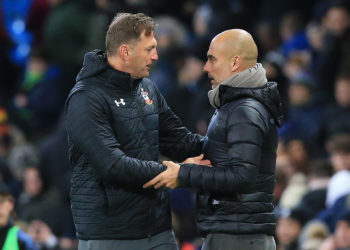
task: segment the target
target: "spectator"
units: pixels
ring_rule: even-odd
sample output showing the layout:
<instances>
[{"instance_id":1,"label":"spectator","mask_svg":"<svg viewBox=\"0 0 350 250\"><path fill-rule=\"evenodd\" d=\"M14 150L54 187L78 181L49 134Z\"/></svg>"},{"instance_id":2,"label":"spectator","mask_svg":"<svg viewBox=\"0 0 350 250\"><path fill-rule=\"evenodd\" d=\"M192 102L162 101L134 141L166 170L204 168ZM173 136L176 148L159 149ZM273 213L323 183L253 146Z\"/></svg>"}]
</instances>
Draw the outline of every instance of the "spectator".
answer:
<instances>
[{"instance_id":1,"label":"spectator","mask_svg":"<svg viewBox=\"0 0 350 250\"><path fill-rule=\"evenodd\" d=\"M283 209L291 209L297 206L305 194L307 190L307 179L305 175L301 173L295 173L291 179L289 179L287 187L285 189L282 194L280 199L279 206Z\"/></svg>"},{"instance_id":2,"label":"spectator","mask_svg":"<svg viewBox=\"0 0 350 250\"><path fill-rule=\"evenodd\" d=\"M303 226L305 222L303 217L298 211L288 210L282 210L281 214L277 221L276 235L277 239L277 250L297 250L299 236L301 232Z\"/></svg>"},{"instance_id":3,"label":"spectator","mask_svg":"<svg viewBox=\"0 0 350 250\"><path fill-rule=\"evenodd\" d=\"M324 25L326 32L324 49L322 52L320 66L318 69L316 76L319 82L322 95L325 101L333 101L334 85L335 79L337 75L348 71L350 63L350 20L349 22L350 16L348 7L344 4L334 3L328 10L324 18Z\"/></svg>"},{"instance_id":4,"label":"spectator","mask_svg":"<svg viewBox=\"0 0 350 250\"><path fill-rule=\"evenodd\" d=\"M200 134L205 135L207 126L214 111L210 105L208 99L207 94L210 88L210 83L208 78L203 74L204 58L198 54L193 52L185 58L185 63L178 73L178 86L176 91L173 91L171 96L169 96L168 101L169 106L173 108L174 113L178 115L189 130ZM207 52L201 51L203 54ZM180 103L179 100L183 100Z\"/></svg>"},{"instance_id":5,"label":"spectator","mask_svg":"<svg viewBox=\"0 0 350 250\"><path fill-rule=\"evenodd\" d=\"M338 199L337 200L333 206L322 211L316 216L316 219L323 221L327 226L329 228L330 232L334 232L335 230L336 223L339 219L346 211L350 210L350 194L346 194Z\"/></svg>"},{"instance_id":6,"label":"spectator","mask_svg":"<svg viewBox=\"0 0 350 250\"><path fill-rule=\"evenodd\" d=\"M11 220L11 214L14 208L15 201L12 195L6 185L2 182L0 182L0 245L1 249L9 249L30 250L34 250L36 249L35 245L33 241L29 236L16 226L15 226Z\"/></svg>"},{"instance_id":7,"label":"spectator","mask_svg":"<svg viewBox=\"0 0 350 250\"><path fill-rule=\"evenodd\" d=\"M322 107L317 102L315 94L314 96L314 91L316 87L315 83L311 76L303 73L292 79L289 89L289 105L288 118L284 127L279 131L280 135L283 139L291 139L296 138L304 140L309 142L315 140L317 133L319 129L321 117L323 111Z\"/></svg>"},{"instance_id":8,"label":"spectator","mask_svg":"<svg viewBox=\"0 0 350 250\"><path fill-rule=\"evenodd\" d=\"M27 135L29 138L35 138L43 135L52 129L57 120L60 113L63 108L65 96L61 88L62 82L60 70L56 67L50 64L47 59L45 54L39 49L33 49L28 61L24 79L19 90L14 98L16 121Z\"/></svg>"},{"instance_id":9,"label":"spectator","mask_svg":"<svg viewBox=\"0 0 350 250\"><path fill-rule=\"evenodd\" d=\"M313 75L317 74L317 71L322 61L322 54L325 48L325 43L324 39L325 35L325 28L319 23L315 21L313 21L308 24L306 28L306 34L308 41L310 45L310 57L311 55L309 68Z\"/></svg>"},{"instance_id":10,"label":"spectator","mask_svg":"<svg viewBox=\"0 0 350 250\"><path fill-rule=\"evenodd\" d=\"M59 250L59 246L57 237L53 234L50 228L43 222L39 220L34 220L29 224L28 229L28 233L32 238L37 246L39 250Z\"/></svg>"},{"instance_id":11,"label":"spectator","mask_svg":"<svg viewBox=\"0 0 350 250\"><path fill-rule=\"evenodd\" d=\"M335 173L330 180L329 185L327 191L326 205L329 207L333 206L336 200L342 196L346 194L350 193L350 184L349 186L350 180L350 134L342 134L333 137L328 143L328 149L330 153L330 157L333 168Z\"/></svg>"},{"instance_id":12,"label":"spectator","mask_svg":"<svg viewBox=\"0 0 350 250\"><path fill-rule=\"evenodd\" d=\"M302 250L320 250L320 248L324 241L326 240L329 235L329 231L326 225L323 223L319 221L313 221L304 226L304 227L299 237L299 249Z\"/></svg>"},{"instance_id":13,"label":"spectator","mask_svg":"<svg viewBox=\"0 0 350 250\"><path fill-rule=\"evenodd\" d=\"M6 109L0 106L0 156L5 158L6 159L9 157L12 152L12 150L18 146L25 144L25 139L24 135L21 130L20 130L13 124L9 121L8 113Z\"/></svg>"},{"instance_id":14,"label":"spectator","mask_svg":"<svg viewBox=\"0 0 350 250\"><path fill-rule=\"evenodd\" d=\"M335 83L335 103L328 106L322 119L321 126L319 134L319 140L321 145L325 145L325 142L329 140L331 137L341 133L350 133L350 75L344 75L339 75Z\"/></svg>"},{"instance_id":15,"label":"spectator","mask_svg":"<svg viewBox=\"0 0 350 250\"><path fill-rule=\"evenodd\" d=\"M296 12L292 11L287 13L281 18L280 27L280 34L283 41L282 52L287 58L292 52L296 51L309 50L309 44L304 31L304 26L303 17Z\"/></svg>"},{"instance_id":16,"label":"spectator","mask_svg":"<svg viewBox=\"0 0 350 250\"><path fill-rule=\"evenodd\" d=\"M59 238L55 235L54 235L52 231L48 225L42 221L38 220L34 220L32 221L31 221L28 227L28 233L32 238L35 242L39 250L66 250L64 249L70 250L77 249L77 242L74 240L67 238Z\"/></svg>"},{"instance_id":17,"label":"spectator","mask_svg":"<svg viewBox=\"0 0 350 250\"><path fill-rule=\"evenodd\" d=\"M308 177L308 184L306 193L303 196L300 201L294 209L296 211L305 219L305 223L311 220L317 214L322 210L325 209L325 205L327 188L330 178L332 174L332 167L328 162L324 161L313 162L310 173Z\"/></svg>"},{"instance_id":18,"label":"spectator","mask_svg":"<svg viewBox=\"0 0 350 250\"><path fill-rule=\"evenodd\" d=\"M178 73L183 66L185 62L185 58L187 53L187 50L185 46L186 42L186 29L179 21L174 18L167 16L160 16L155 19L156 23L159 25L157 30L155 32L155 37L157 40L157 47L159 51L159 61L156 66L152 71L150 75L150 79L156 83L160 91L168 102L170 96L177 90L178 86Z\"/></svg>"},{"instance_id":19,"label":"spectator","mask_svg":"<svg viewBox=\"0 0 350 250\"><path fill-rule=\"evenodd\" d=\"M104 49L104 38L103 36L107 28L103 22L96 21L96 12L94 0L76 0L72 1L64 0L56 0L51 12L46 21L43 34L43 46L51 61L61 69L64 74L64 78L61 87L66 96L74 84L75 77L81 66L81 60L86 52L92 49L97 48Z\"/></svg>"},{"instance_id":20,"label":"spectator","mask_svg":"<svg viewBox=\"0 0 350 250\"><path fill-rule=\"evenodd\" d=\"M330 236L324 243L320 248L320 250L331 250L335 249L344 250L350 249L350 210L348 210L341 216L337 222L335 231L333 236Z\"/></svg>"},{"instance_id":21,"label":"spectator","mask_svg":"<svg viewBox=\"0 0 350 250\"><path fill-rule=\"evenodd\" d=\"M66 130L64 124L63 116L62 116L55 129L52 133L40 142L39 149L39 160L38 167L44 178L53 188L57 188L64 196L66 202L69 202L69 196L71 175L71 168L68 155L68 139L66 135ZM58 175L61 178L57 178Z\"/></svg>"},{"instance_id":22,"label":"spectator","mask_svg":"<svg viewBox=\"0 0 350 250\"><path fill-rule=\"evenodd\" d=\"M307 174L309 170L309 157L304 144L302 140L290 140L286 146L286 154L278 157L277 163L281 164L282 160L283 171L287 174L288 184L281 196L279 206L283 209L291 209L297 206L305 194L307 190Z\"/></svg>"},{"instance_id":23,"label":"spectator","mask_svg":"<svg viewBox=\"0 0 350 250\"><path fill-rule=\"evenodd\" d=\"M287 184L287 178L286 174L283 170L282 168L283 168L277 160L276 162L276 168L275 175L276 181L274 189L274 202L275 206L277 206L279 202L284 189L286 188Z\"/></svg>"},{"instance_id":24,"label":"spectator","mask_svg":"<svg viewBox=\"0 0 350 250\"><path fill-rule=\"evenodd\" d=\"M66 217L66 211L64 210L62 197L60 193L55 189L50 188L43 180L39 171L36 167L27 167L24 172L24 190L20 196L18 200L17 208L16 208L19 218L29 223L33 220L40 220L46 223L54 233L56 235L60 236L64 233L65 227L64 220L61 219Z\"/></svg>"},{"instance_id":25,"label":"spectator","mask_svg":"<svg viewBox=\"0 0 350 250\"><path fill-rule=\"evenodd\" d=\"M288 142L286 146L286 151L289 156L292 165L295 167L296 171L304 174L308 174L310 169L310 153L305 142L303 140L297 139L293 139L289 141Z\"/></svg>"}]
</instances>

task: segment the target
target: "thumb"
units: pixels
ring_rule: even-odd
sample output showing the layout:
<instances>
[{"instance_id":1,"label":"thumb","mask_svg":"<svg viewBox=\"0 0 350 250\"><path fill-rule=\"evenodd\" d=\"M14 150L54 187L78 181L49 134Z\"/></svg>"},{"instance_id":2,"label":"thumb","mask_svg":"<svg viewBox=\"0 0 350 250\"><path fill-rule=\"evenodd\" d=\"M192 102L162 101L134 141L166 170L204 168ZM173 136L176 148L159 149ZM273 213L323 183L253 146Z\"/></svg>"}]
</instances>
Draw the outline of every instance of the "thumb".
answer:
<instances>
[{"instance_id":1,"label":"thumb","mask_svg":"<svg viewBox=\"0 0 350 250\"><path fill-rule=\"evenodd\" d=\"M168 166L170 162L168 161L162 161L162 165Z\"/></svg>"},{"instance_id":2,"label":"thumb","mask_svg":"<svg viewBox=\"0 0 350 250\"><path fill-rule=\"evenodd\" d=\"M200 160L202 160L204 156L205 155L201 154L198 156L193 158Z\"/></svg>"}]
</instances>

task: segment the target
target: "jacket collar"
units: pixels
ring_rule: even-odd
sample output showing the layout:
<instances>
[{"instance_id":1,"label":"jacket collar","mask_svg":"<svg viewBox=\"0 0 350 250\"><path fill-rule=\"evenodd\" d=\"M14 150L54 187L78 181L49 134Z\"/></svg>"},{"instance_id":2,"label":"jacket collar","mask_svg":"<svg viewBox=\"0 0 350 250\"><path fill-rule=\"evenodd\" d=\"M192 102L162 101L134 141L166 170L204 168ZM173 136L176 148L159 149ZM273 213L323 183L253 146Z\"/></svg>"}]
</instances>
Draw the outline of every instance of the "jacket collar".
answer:
<instances>
[{"instance_id":1,"label":"jacket collar","mask_svg":"<svg viewBox=\"0 0 350 250\"><path fill-rule=\"evenodd\" d=\"M136 89L143 79L141 78L134 78L128 73L117 70L113 68L109 65L107 63L107 67L106 69L101 75L101 77L107 79L106 83L109 85L117 87L118 89L127 91Z\"/></svg>"},{"instance_id":2,"label":"jacket collar","mask_svg":"<svg viewBox=\"0 0 350 250\"><path fill-rule=\"evenodd\" d=\"M129 73L123 72L115 69L108 65L107 61L107 57L106 53L100 50L96 50L87 53L84 58L84 62L82 68L77 76L76 81L78 82L84 79L92 78L93 77L97 77L103 80L103 81L108 87L117 88L120 90L129 91L136 89L143 79L142 78L138 79L133 78Z\"/></svg>"},{"instance_id":3,"label":"jacket collar","mask_svg":"<svg viewBox=\"0 0 350 250\"><path fill-rule=\"evenodd\" d=\"M219 86L220 106L221 107L227 103L243 98L252 98L258 101L264 105L269 111L273 117L279 127L281 127L283 123L284 118L284 114L277 87L277 83L273 82L268 82L265 87L253 88L236 88L229 86L225 85Z\"/></svg>"},{"instance_id":4,"label":"jacket collar","mask_svg":"<svg viewBox=\"0 0 350 250\"><path fill-rule=\"evenodd\" d=\"M208 92L209 101L211 105L215 108L220 108L220 86L229 86L235 88L257 88L265 86L267 82L266 71L260 63L256 63L254 67L249 68L241 72L233 74L232 76L222 82L217 86L213 89Z\"/></svg>"}]
</instances>

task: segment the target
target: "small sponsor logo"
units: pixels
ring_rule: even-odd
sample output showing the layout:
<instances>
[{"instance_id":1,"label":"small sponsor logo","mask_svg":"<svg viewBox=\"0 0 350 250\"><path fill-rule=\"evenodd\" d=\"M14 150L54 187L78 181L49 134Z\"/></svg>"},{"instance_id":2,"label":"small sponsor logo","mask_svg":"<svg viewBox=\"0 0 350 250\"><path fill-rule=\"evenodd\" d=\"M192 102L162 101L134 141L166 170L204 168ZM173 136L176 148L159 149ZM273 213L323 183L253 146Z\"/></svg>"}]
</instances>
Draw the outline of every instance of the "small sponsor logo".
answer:
<instances>
[{"instance_id":1,"label":"small sponsor logo","mask_svg":"<svg viewBox=\"0 0 350 250\"><path fill-rule=\"evenodd\" d=\"M125 106L123 105L127 104L125 103L123 98L121 98L120 101L115 100L115 104L119 107L121 105Z\"/></svg>"},{"instance_id":2,"label":"small sponsor logo","mask_svg":"<svg viewBox=\"0 0 350 250\"><path fill-rule=\"evenodd\" d=\"M148 96L148 92L144 91L142 87L141 89L141 93L142 97L146 100L145 101L148 105L152 105L153 103L153 102Z\"/></svg>"}]
</instances>

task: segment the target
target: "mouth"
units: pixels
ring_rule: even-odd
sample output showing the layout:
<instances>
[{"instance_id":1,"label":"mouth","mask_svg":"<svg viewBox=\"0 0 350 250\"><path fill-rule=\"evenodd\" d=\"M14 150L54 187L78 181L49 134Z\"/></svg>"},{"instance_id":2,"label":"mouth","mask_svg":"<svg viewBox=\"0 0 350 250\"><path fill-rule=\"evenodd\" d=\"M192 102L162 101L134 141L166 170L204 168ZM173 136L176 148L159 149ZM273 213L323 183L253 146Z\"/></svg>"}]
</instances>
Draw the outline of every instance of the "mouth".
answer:
<instances>
[{"instance_id":1,"label":"mouth","mask_svg":"<svg viewBox=\"0 0 350 250\"><path fill-rule=\"evenodd\" d=\"M208 76L208 78L209 78L212 85L216 84L215 83L215 82L213 78L214 77Z\"/></svg>"}]
</instances>

